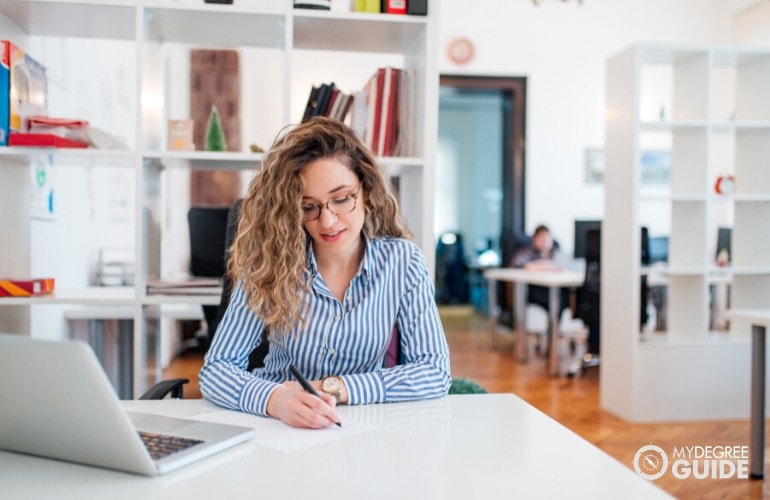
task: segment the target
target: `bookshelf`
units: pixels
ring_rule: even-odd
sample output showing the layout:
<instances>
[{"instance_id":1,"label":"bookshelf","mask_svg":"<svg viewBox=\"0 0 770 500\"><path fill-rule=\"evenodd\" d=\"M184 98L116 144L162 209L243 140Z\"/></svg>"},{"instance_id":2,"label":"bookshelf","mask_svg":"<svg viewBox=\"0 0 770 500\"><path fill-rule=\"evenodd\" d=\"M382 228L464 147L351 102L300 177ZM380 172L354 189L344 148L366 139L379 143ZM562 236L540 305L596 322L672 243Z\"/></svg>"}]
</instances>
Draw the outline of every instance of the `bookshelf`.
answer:
<instances>
[{"instance_id":1,"label":"bookshelf","mask_svg":"<svg viewBox=\"0 0 770 500\"><path fill-rule=\"evenodd\" d=\"M131 56L124 63L131 80L125 82L131 111L122 119L128 123L128 151L82 150L50 150L38 148L0 148L0 210L16 215L0 219L0 230L12 244L0 246L0 275L24 276L44 270L57 279L54 297L0 301L0 332L42 336L57 336L45 329L54 324L60 337L66 335L61 309L72 306L131 306L134 313L134 393L139 394L157 375L151 357L159 348L157 310L165 305L210 303L213 298L146 294L147 280L166 274L167 250L187 229L169 228L170 188L183 189L185 176L195 169L239 171L248 179L259 166L263 155L248 152L249 142L269 147L276 133L285 125L300 121L311 85L330 80L350 93L363 87L379 66L394 65L409 71L414 83L408 106L414 112L410 124L413 129L408 156L381 159L390 176L398 176L403 211L432 271L434 267L432 204L438 105L436 2L427 17L293 9L291 0L235 1L233 5L206 4L199 0L4 0L0 6L0 29L45 65L62 73L57 52L46 48L86 40L89 47L117 45ZM91 287L87 271L68 277L66 263L36 262L42 245L57 245L41 240L29 215L31 191L29 165L39 160L61 176L89 175L101 169L118 169L130 178L133 191L131 220L134 231L129 237L135 258L134 285L116 292ZM166 151L164 142L167 119L185 118L189 50L197 48L238 49L242 62L242 119L243 151L222 153ZM49 93L49 113L54 114L68 98L66 84ZM57 225L70 215L64 209L57 214Z\"/></svg>"},{"instance_id":2,"label":"bookshelf","mask_svg":"<svg viewBox=\"0 0 770 500\"><path fill-rule=\"evenodd\" d=\"M607 63L606 181L602 250L601 406L630 422L749 418L750 325L733 320L727 331L713 329L709 319L712 286L729 283L731 308L770 308L770 254L766 250L770 240L770 170L770 99L765 89L770 85L770 48L725 46L673 46L638 44L610 58ZM639 276L646 271L640 267L640 225L658 226L670 236L669 263L665 272L667 284L667 331L641 334ZM653 189L641 182L640 152L652 143L663 144L671 151L670 185ZM724 269L715 265L716 235L719 226L732 227L732 266ZM718 175L735 175L735 188L732 194L716 194L714 187Z\"/></svg>"}]
</instances>

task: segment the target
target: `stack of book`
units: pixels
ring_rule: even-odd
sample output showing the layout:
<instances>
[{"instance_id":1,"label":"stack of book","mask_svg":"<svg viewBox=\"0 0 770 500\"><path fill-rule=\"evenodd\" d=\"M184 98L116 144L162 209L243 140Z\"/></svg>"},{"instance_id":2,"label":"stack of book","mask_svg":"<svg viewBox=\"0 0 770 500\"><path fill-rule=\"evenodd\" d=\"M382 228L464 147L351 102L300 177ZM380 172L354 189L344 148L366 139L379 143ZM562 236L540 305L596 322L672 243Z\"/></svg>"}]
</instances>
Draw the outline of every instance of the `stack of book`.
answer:
<instances>
[{"instance_id":1,"label":"stack of book","mask_svg":"<svg viewBox=\"0 0 770 500\"><path fill-rule=\"evenodd\" d=\"M421 15L427 15L427 0L354 0L354 12L377 13L398 14Z\"/></svg>"},{"instance_id":2,"label":"stack of book","mask_svg":"<svg viewBox=\"0 0 770 500\"><path fill-rule=\"evenodd\" d=\"M323 116L333 118L344 122L353 101L353 96L340 91L333 82L330 83L324 83L319 86L313 86L310 93L303 117L303 121L314 116Z\"/></svg>"},{"instance_id":3,"label":"stack of book","mask_svg":"<svg viewBox=\"0 0 770 500\"><path fill-rule=\"evenodd\" d=\"M351 126L364 140L376 156L393 156L404 153L400 140L404 133L403 126L405 95L407 75L402 69L390 67L384 67L378 69L370 78L364 88L355 94L353 110L351 116Z\"/></svg>"}]
</instances>

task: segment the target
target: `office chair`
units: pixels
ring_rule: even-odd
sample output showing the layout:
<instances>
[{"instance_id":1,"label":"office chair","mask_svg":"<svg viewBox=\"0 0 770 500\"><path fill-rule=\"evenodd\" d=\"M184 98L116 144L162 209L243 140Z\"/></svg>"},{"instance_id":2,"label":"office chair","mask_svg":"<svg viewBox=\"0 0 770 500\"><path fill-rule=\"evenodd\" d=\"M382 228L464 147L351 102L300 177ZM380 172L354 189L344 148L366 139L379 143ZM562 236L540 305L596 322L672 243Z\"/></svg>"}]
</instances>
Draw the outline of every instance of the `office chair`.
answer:
<instances>
[{"instance_id":1,"label":"office chair","mask_svg":"<svg viewBox=\"0 0 770 500\"><path fill-rule=\"evenodd\" d=\"M576 290L576 312L575 316L583 321L588 328L587 351L583 359L580 369L598 365L599 361L601 304L600 297L601 267L601 230L595 228L586 230L585 239L585 255L586 263L584 284Z\"/></svg>"},{"instance_id":2,"label":"office chair","mask_svg":"<svg viewBox=\"0 0 770 500\"><path fill-rule=\"evenodd\" d=\"M190 245L190 272L192 276L222 278L225 273L225 253L227 234L228 214L229 208L193 207L188 210L188 218ZM207 306L202 306L204 317L207 327L207 332L196 335L199 346L203 351L207 350L216 327L217 306Z\"/></svg>"}]
</instances>

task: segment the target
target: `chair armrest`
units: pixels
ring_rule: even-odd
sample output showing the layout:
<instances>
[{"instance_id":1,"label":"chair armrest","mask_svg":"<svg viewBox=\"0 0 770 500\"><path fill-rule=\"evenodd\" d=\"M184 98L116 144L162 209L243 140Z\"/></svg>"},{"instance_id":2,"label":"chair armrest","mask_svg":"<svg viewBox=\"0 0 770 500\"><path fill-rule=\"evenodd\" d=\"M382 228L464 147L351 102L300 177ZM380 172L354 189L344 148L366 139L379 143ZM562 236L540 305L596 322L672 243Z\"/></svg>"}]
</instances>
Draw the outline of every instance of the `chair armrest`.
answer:
<instances>
[{"instance_id":1,"label":"chair armrest","mask_svg":"<svg viewBox=\"0 0 770 500\"><path fill-rule=\"evenodd\" d=\"M144 400L158 400L163 399L166 395L170 393L172 398L182 399L183 395L183 385L190 381L187 379L168 379L160 382L156 384L142 395L139 399Z\"/></svg>"}]
</instances>

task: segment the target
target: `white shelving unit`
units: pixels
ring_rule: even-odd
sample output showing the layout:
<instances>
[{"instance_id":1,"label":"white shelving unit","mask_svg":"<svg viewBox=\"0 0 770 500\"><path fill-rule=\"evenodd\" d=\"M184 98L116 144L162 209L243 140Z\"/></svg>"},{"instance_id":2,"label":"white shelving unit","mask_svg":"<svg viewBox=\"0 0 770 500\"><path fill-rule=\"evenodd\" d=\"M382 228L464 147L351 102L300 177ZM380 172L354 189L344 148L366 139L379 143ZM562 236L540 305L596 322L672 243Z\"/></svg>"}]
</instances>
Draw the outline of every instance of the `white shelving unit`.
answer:
<instances>
[{"instance_id":1,"label":"white shelving unit","mask_svg":"<svg viewBox=\"0 0 770 500\"><path fill-rule=\"evenodd\" d=\"M731 308L770 308L770 98L770 48L636 45L610 58L607 64L606 182L602 250L601 406L628 421L656 421L749 418L750 348L748 325L733 321L728 332L709 330L710 286L729 277ZM670 234L667 304L667 331L648 336L640 334L640 225L657 224ZM652 143L656 148L663 144L671 150L670 188L649 195L642 179L641 152ZM732 225L732 268L715 268L717 226ZM734 194L716 195L714 189L716 177L727 174L736 176Z\"/></svg>"},{"instance_id":2,"label":"white shelving unit","mask_svg":"<svg viewBox=\"0 0 770 500\"><path fill-rule=\"evenodd\" d=\"M4 0L0 5L0 26L20 45L37 38L87 39L94 43L119 41L133 45L135 58L125 63L133 68L134 115L125 118L134 122L135 136L128 151L67 150L0 148L0 211L14 216L0 218L0 231L11 243L0 247L0 276L27 277L31 271L30 254L34 251L29 222L30 163L44 157L52 169L63 170L69 165L98 167L103 164L132 170L135 174L134 213L135 285L119 292L82 287L57 279L55 296L46 298L0 300L0 332L41 335L31 327L30 308L43 305L134 306L134 391L137 395L158 375L147 368L148 352L152 352L158 305L217 303L219 298L146 295L147 279L164 275L161 256L167 242L164 216L169 202L163 191L171 173L196 169L219 169L248 172L258 169L263 155L244 152L219 153L166 151L164 143L166 119L177 118L172 100L188 83L175 66L192 48L233 48L249 61L243 64L243 73L257 69L270 92L256 92L248 85L242 86L242 126L267 147L283 126L300 121L311 85L330 80L349 92L362 88L379 66L394 65L406 69L413 84L408 109L413 112L409 156L380 159L391 175L400 177L400 194L403 211L432 271L434 265L432 200L437 129L438 99L436 1L427 17L316 11L293 9L291 0L236 1L231 5L204 4L202 0ZM58 64L33 53L44 65ZM244 139L244 148L253 138Z\"/></svg>"}]
</instances>

